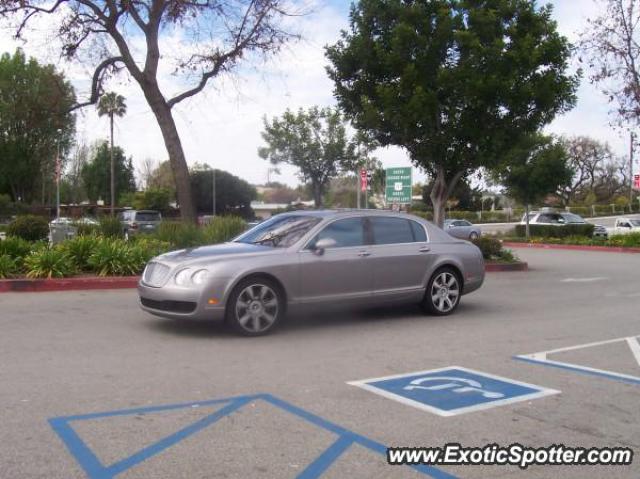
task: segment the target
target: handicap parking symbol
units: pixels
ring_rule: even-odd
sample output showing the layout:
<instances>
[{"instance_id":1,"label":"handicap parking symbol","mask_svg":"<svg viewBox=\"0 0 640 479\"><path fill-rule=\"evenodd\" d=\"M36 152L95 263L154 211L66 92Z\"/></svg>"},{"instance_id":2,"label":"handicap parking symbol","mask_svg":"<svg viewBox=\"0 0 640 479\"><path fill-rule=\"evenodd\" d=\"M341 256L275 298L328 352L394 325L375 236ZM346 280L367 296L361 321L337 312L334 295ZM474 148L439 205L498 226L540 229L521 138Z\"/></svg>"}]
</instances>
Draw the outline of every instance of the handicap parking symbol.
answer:
<instances>
[{"instance_id":1,"label":"handicap parking symbol","mask_svg":"<svg viewBox=\"0 0 640 479\"><path fill-rule=\"evenodd\" d=\"M356 381L347 383L397 401L442 416L451 416L521 401L529 400L559 393L559 391L457 366Z\"/></svg>"}]
</instances>

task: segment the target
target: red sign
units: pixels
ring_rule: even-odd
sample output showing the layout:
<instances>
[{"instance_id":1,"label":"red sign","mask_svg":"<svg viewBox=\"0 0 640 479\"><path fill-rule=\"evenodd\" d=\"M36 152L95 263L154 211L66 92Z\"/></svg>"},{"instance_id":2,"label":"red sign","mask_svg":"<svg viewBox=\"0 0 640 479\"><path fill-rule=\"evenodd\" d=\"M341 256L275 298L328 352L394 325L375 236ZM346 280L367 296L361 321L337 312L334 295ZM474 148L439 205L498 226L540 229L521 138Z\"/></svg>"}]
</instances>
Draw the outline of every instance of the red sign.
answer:
<instances>
[{"instance_id":1,"label":"red sign","mask_svg":"<svg viewBox=\"0 0 640 479\"><path fill-rule=\"evenodd\" d=\"M634 174L634 189L640 190L640 174L636 174L635 176Z\"/></svg>"},{"instance_id":2,"label":"red sign","mask_svg":"<svg viewBox=\"0 0 640 479\"><path fill-rule=\"evenodd\" d=\"M361 191L363 192L367 191L367 185L368 183L367 178L368 178L367 174L367 170L363 169L360 172L360 183Z\"/></svg>"}]
</instances>

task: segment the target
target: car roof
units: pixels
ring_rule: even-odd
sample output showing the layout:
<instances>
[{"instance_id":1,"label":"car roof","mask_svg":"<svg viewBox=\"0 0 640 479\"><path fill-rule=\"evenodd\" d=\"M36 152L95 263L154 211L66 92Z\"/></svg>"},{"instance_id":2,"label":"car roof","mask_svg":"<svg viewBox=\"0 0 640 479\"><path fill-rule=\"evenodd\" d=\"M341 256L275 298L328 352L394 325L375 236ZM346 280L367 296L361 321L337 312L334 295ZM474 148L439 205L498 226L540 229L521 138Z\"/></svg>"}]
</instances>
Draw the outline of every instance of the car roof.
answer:
<instances>
[{"instance_id":1,"label":"car roof","mask_svg":"<svg viewBox=\"0 0 640 479\"><path fill-rule=\"evenodd\" d=\"M280 213L283 215L314 216L325 218L328 217L358 216L372 215L379 215L401 217L409 217L419 219L421 218L402 212L398 212L386 210L370 209L326 209L324 210L295 210L295 211Z\"/></svg>"}]
</instances>

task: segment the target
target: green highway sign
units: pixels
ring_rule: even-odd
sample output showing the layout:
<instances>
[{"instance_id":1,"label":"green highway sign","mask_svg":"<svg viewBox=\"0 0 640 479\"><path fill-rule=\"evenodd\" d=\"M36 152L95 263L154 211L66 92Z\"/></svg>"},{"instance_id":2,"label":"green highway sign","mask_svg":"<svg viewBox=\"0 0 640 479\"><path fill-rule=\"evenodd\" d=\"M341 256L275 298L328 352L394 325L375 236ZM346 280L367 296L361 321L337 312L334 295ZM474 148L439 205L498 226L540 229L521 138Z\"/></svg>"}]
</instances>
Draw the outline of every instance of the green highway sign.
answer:
<instances>
[{"instance_id":1,"label":"green highway sign","mask_svg":"<svg viewBox=\"0 0 640 479\"><path fill-rule=\"evenodd\" d=\"M412 197L412 167L398 167L396 168L389 168L385 170L386 178L385 196L387 204L410 204Z\"/></svg>"}]
</instances>

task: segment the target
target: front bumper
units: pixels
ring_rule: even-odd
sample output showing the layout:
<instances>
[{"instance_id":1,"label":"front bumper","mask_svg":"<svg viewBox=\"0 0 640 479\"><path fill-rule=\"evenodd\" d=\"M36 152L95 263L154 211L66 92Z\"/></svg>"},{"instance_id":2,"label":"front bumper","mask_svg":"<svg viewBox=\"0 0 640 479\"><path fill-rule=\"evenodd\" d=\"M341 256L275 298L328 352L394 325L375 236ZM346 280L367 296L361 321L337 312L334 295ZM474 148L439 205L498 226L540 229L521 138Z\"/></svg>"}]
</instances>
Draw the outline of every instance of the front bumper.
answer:
<instances>
[{"instance_id":1,"label":"front bumper","mask_svg":"<svg viewBox=\"0 0 640 479\"><path fill-rule=\"evenodd\" d=\"M157 316L173 319L202 320L223 320L225 313L225 296L227 281L217 278L214 282L208 282L203 288L191 287L187 288L168 284L162 287L153 287L146 284L141 280L138 284L138 292L140 299L140 307L145 311ZM210 304L209 300L215 300L217 304Z\"/></svg>"}]
</instances>

